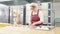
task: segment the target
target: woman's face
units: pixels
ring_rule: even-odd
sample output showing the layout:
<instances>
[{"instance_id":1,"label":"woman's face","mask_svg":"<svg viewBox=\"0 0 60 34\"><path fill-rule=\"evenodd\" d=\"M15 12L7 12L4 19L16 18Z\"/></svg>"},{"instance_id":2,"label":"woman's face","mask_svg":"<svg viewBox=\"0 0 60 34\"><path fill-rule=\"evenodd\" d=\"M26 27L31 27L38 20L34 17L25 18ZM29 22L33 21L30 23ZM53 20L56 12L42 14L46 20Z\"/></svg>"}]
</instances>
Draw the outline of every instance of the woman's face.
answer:
<instances>
[{"instance_id":1,"label":"woman's face","mask_svg":"<svg viewBox=\"0 0 60 34\"><path fill-rule=\"evenodd\" d=\"M31 6L31 10L34 10L32 11L36 10L36 7L35 6Z\"/></svg>"}]
</instances>

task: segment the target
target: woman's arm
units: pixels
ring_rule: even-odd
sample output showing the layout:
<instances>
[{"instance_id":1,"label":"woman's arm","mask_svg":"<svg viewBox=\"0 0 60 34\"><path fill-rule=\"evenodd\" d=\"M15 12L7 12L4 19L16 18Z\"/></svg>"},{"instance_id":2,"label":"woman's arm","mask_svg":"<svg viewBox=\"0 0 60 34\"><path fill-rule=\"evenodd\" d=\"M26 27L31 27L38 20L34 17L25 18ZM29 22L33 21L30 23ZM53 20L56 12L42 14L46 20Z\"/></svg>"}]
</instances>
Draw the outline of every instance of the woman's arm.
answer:
<instances>
[{"instance_id":1,"label":"woman's arm","mask_svg":"<svg viewBox=\"0 0 60 34\"><path fill-rule=\"evenodd\" d=\"M42 24L44 22L39 21L32 24L34 26L38 24Z\"/></svg>"}]
</instances>

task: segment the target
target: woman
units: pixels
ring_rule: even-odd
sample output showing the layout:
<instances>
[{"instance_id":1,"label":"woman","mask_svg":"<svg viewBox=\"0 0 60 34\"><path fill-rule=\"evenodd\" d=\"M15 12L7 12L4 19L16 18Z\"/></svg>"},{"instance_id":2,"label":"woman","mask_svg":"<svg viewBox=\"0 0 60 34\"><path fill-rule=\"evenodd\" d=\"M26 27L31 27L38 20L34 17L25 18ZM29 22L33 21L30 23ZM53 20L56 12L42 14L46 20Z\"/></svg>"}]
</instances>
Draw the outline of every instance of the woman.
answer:
<instances>
[{"instance_id":1,"label":"woman","mask_svg":"<svg viewBox=\"0 0 60 34\"><path fill-rule=\"evenodd\" d=\"M39 26L43 24L44 20L44 16L41 10L39 8L38 10L38 5L35 3L31 3L31 12L32 10L31 15L31 19L30 17L31 21L31 25L34 26Z\"/></svg>"}]
</instances>

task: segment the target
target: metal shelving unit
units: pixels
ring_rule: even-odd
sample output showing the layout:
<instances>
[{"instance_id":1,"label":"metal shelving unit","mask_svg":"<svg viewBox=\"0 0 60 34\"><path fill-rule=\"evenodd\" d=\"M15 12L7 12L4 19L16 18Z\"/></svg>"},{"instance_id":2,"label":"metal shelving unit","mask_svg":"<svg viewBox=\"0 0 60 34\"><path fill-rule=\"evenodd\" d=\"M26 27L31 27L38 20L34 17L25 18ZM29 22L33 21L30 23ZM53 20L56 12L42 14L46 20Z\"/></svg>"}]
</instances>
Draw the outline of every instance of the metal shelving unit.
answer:
<instances>
[{"instance_id":1,"label":"metal shelving unit","mask_svg":"<svg viewBox=\"0 0 60 34\"><path fill-rule=\"evenodd\" d=\"M54 21L54 14L52 10L53 10L52 7L52 2L43 2L41 6L42 10L44 14L44 24L51 26L49 25L53 25Z\"/></svg>"}]
</instances>

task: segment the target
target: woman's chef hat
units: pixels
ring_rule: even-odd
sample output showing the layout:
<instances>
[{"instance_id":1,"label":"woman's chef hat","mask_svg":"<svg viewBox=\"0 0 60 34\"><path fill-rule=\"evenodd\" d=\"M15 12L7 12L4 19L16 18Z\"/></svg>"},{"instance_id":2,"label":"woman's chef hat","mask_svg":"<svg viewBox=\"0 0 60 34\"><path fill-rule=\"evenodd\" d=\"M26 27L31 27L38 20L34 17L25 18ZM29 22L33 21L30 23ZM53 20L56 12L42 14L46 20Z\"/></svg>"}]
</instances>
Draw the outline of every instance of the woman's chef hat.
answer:
<instances>
[{"instance_id":1,"label":"woman's chef hat","mask_svg":"<svg viewBox=\"0 0 60 34\"><path fill-rule=\"evenodd\" d=\"M38 7L38 4L36 3L31 3L30 7L31 6L33 6Z\"/></svg>"}]
</instances>

